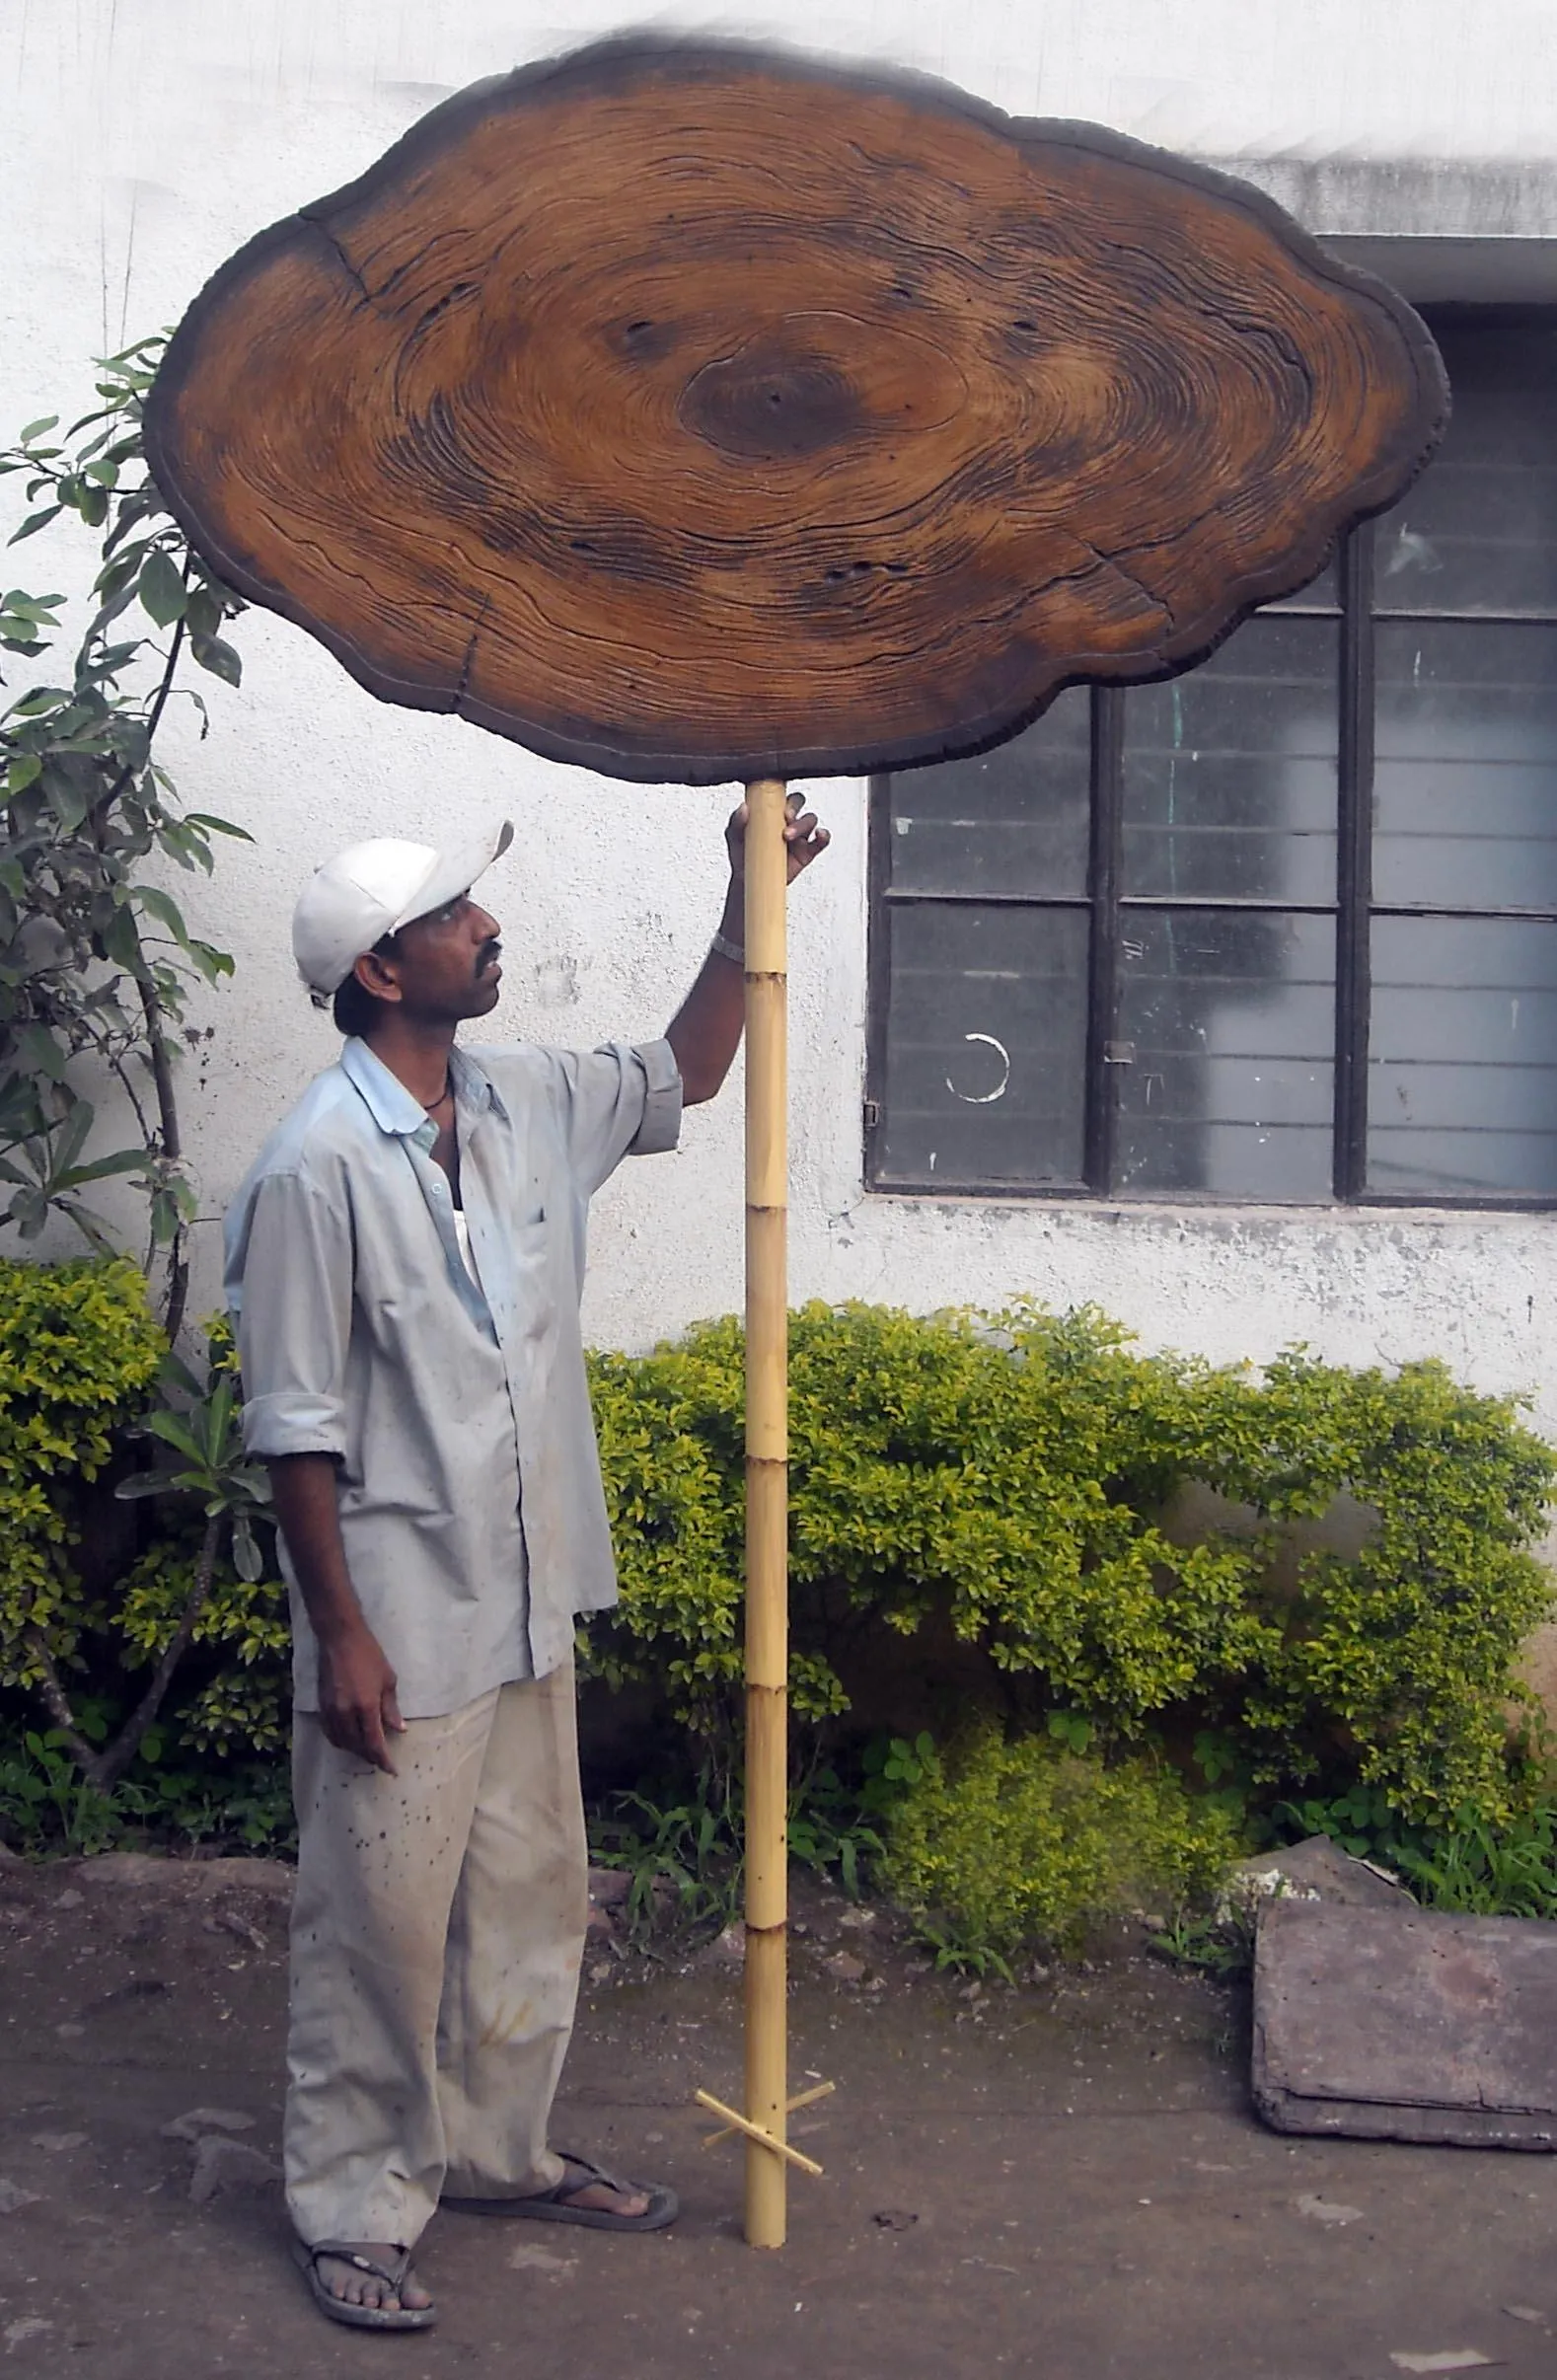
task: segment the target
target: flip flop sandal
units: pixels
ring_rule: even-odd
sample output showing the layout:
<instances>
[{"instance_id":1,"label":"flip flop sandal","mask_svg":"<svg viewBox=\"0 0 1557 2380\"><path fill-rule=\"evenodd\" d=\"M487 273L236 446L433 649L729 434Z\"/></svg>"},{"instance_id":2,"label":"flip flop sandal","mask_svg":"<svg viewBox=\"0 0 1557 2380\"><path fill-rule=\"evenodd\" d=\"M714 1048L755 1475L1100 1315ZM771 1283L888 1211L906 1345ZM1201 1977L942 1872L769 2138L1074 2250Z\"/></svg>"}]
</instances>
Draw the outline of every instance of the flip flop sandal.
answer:
<instances>
[{"instance_id":1,"label":"flip flop sandal","mask_svg":"<svg viewBox=\"0 0 1557 2380\"><path fill-rule=\"evenodd\" d=\"M329 2256L384 2282L397 2295L411 2266L411 2249L400 2248L385 2263L368 2257L351 2244L327 2241L313 2245L293 2240L292 2256L305 2276L316 2304L329 2319L344 2326L375 2330L419 2331L431 2328L438 2318L434 2305L422 2309L371 2307L343 2300L331 2291L318 2271L319 2260Z\"/></svg>"},{"instance_id":2,"label":"flip flop sandal","mask_svg":"<svg viewBox=\"0 0 1557 2380\"><path fill-rule=\"evenodd\" d=\"M450 2197L444 2201L452 2210L522 2219L549 2221L616 2231L648 2232L665 2228L677 2218L680 2203L674 2191L667 2187L624 2182L584 2157L559 2151L568 2170L555 2188L540 2194L500 2198ZM640 2215L627 2215L604 2209L574 2206L566 2203L568 2197L594 2184L622 2193L647 2193L649 2203Z\"/></svg>"}]
</instances>

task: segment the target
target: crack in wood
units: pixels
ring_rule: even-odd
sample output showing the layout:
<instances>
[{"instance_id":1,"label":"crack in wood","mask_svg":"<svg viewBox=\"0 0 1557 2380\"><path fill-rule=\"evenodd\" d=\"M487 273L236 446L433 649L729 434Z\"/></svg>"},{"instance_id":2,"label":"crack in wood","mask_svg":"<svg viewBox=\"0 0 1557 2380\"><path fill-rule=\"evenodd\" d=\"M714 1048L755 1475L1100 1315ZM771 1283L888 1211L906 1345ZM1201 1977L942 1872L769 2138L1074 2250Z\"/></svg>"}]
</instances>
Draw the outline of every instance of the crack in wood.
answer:
<instances>
[{"instance_id":1,"label":"crack in wood","mask_svg":"<svg viewBox=\"0 0 1557 2380\"><path fill-rule=\"evenodd\" d=\"M491 598L483 599L482 609L472 630L454 694L455 705L463 702L468 692L479 641L491 608Z\"/></svg>"}]
</instances>

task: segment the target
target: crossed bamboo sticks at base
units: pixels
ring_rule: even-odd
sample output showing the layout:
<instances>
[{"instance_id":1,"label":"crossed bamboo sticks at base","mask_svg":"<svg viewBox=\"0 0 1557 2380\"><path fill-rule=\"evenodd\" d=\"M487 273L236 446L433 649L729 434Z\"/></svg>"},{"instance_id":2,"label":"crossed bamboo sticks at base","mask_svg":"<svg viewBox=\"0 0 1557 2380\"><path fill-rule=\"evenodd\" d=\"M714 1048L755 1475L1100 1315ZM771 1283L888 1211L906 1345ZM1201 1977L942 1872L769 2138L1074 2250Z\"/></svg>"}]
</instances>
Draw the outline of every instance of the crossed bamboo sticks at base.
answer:
<instances>
[{"instance_id":1,"label":"crossed bamboo sticks at base","mask_svg":"<svg viewBox=\"0 0 1557 2380\"><path fill-rule=\"evenodd\" d=\"M709 2148L739 2133L813 2177L821 2177L825 2171L821 2164L793 2148L790 2144L728 2107L708 2092L701 2088L694 2093L697 2103L725 2120L720 2129L704 2136L702 2146ZM788 2100L784 2108L787 2116L832 2094L837 2086L828 2080Z\"/></svg>"}]
</instances>

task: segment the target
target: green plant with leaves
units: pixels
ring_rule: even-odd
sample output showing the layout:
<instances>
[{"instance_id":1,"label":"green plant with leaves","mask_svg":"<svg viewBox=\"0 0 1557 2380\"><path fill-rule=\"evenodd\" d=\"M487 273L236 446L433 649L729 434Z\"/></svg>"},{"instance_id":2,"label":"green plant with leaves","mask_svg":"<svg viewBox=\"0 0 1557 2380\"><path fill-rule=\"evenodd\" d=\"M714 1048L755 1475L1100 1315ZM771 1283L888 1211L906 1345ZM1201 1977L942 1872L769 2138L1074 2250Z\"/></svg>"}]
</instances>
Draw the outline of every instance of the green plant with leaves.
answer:
<instances>
[{"instance_id":1,"label":"green plant with leaves","mask_svg":"<svg viewBox=\"0 0 1557 2380\"><path fill-rule=\"evenodd\" d=\"M1557 1457L1520 1420L1520 1399L1480 1395L1458 1383L1441 1362L1410 1363L1392 1375L1325 1366L1296 1350L1269 1367L1251 1412L1230 1435L1214 1484L1283 1526L1314 1521L1344 1495L1371 1521L1355 1555L1310 1545L1284 1578L1279 1572L1262 1589L1280 1632L1243 1681L1235 1711L1254 1778L1267 1786L1317 1783L1332 1793L1354 1783L1382 1789L1398 1822L1443 1827L1470 1805L1490 1823L1503 1823L1530 1791L1531 1758L1510 1745L1509 1708L1531 1703L1514 1669L1522 1643L1552 1608L1552 1578L1534 1554L1557 1478Z\"/></svg>"},{"instance_id":2,"label":"green plant with leaves","mask_svg":"<svg viewBox=\"0 0 1557 2380\"><path fill-rule=\"evenodd\" d=\"M225 1543L240 1581L252 1587L263 1578L264 1562L255 1525L270 1500L267 1473L244 1454L239 1387L234 1374L217 1367L202 1384L180 1360L165 1352L141 1384L175 1391L183 1401L178 1409L164 1404L132 1425L172 1457L157 1468L118 1481L114 1493L125 1501L147 1496L195 1499L203 1522L182 1604L161 1626L139 1607L141 1649L156 1649L151 1677L108 1742L95 1742L73 1704L67 1666L94 1615L81 1606L79 1585L56 1559L38 1580L36 1564L13 1620L14 1649L5 1682L36 1685L54 1723L51 1741L71 1752L87 1782L101 1794L115 1785L159 1713L177 1668L207 1605ZM98 1270L113 1274L115 1287L136 1301L150 1330L156 1330L144 1308L144 1283L121 1259ZM86 1475L107 1456L109 1440L101 1425L95 1439L67 1450ZM56 1555L67 1535L45 1496L46 1544ZM37 1281L52 1285L73 1268L38 1269ZM32 1268L7 1267L13 1278Z\"/></svg>"},{"instance_id":3,"label":"green plant with leaves","mask_svg":"<svg viewBox=\"0 0 1557 2380\"><path fill-rule=\"evenodd\" d=\"M1253 1961L1254 1925L1248 1914L1183 1907L1175 1910L1159 1930L1150 1935L1149 1948L1170 1963L1223 1978L1248 1970Z\"/></svg>"},{"instance_id":4,"label":"green plant with leaves","mask_svg":"<svg viewBox=\"0 0 1557 2380\"><path fill-rule=\"evenodd\" d=\"M814 1305L790 1317L791 1704L803 1724L816 1724L847 1707L837 1651L882 1627L911 1636L938 1607L1007 1674L1041 1674L1067 1703L1131 1725L1181 1696L1204 1674L1241 1671L1258 1645L1262 1622L1246 1599L1247 1549L1226 1541L1180 1548L1158 1526L1151 1492L1134 1498L1116 1477L1129 1406L1154 1393L1166 1436L1180 1378L1167 1362L1125 1354L1123 1333L1094 1315L1017 1317L1020 1331L973 1316L917 1317L885 1307ZM646 1357L595 1357L591 1380L625 1586L621 1625L602 1633L593 1657L607 1675L656 1673L690 1724L715 1732L729 1724L740 1668L742 1337L737 1321L706 1323ZM1156 1466L1171 1476L1172 1458L1160 1448Z\"/></svg>"},{"instance_id":5,"label":"green plant with leaves","mask_svg":"<svg viewBox=\"0 0 1557 2380\"><path fill-rule=\"evenodd\" d=\"M196 1610L178 1695L177 1733L180 1744L192 1752L211 1752L224 1761L250 1753L285 1755L290 1734L291 1638L286 1590L272 1561L262 1561L258 1577L243 1576L234 1559L231 1538L218 1555L204 1599L198 1598L200 1552L206 1524L196 1515L174 1513L167 1528L147 1545L118 1582L114 1635L122 1668L132 1673L161 1660L191 1602ZM251 1514L248 1527L263 1546L269 1534Z\"/></svg>"},{"instance_id":6,"label":"green plant with leaves","mask_svg":"<svg viewBox=\"0 0 1557 2380\"><path fill-rule=\"evenodd\" d=\"M863 1788L852 1787L833 1764L818 1760L791 1789L787 1821L788 1856L820 1877L835 1876L849 1899L859 1900L867 1871L880 1861L885 1851L884 1837L873 1821L875 1811Z\"/></svg>"},{"instance_id":7,"label":"green plant with leaves","mask_svg":"<svg viewBox=\"0 0 1557 2380\"><path fill-rule=\"evenodd\" d=\"M125 1667L135 1670L161 1660L192 1608L186 1643L207 1653L199 1681L181 1695L178 1740L192 1752L214 1751L227 1761L249 1754L285 1753L289 1742L291 1635L286 1589L265 1553L274 1550L267 1474L245 1458L240 1442L241 1387L236 1344L228 1316L217 1312L203 1318L204 1382L183 1364L164 1364L161 1380L176 1393L175 1419L193 1435L227 1429L225 1496L232 1522L201 1594L205 1536L216 1516L191 1510L197 1483L155 1470L126 1492L159 1497L169 1483L176 1503L167 1528L147 1545L120 1581L114 1631Z\"/></svg>"},{"instance_id":8,"label":"green plant with leaves","mask_svg":"<svg viewBox=\"0 0 1557 2380\"><path fill-rule=\"evenodd\" d=\"M631 1879L624 1910L630 1934L641 1944L649 1939L660 1911L659 1898L669 1897L677 1922L691 1927L731 1922L739 1906L742 1870L739 1806L732 1784L704 1760L692 1791L660 1802L647 1790L615 1793L591 1825L591 1852L596 1864L626 1872Z\"/></svg>"},{"instance_id":9,"label":"green plant with leaves","mask_svg":"<svg viewBox=\"0 0 1557 2380\"><path fill-rule=\"evenodd\" d=\"M1007 1736L988 1723L926 1763L889 1814L883 1875L888 1889L915 1916L939 1965L1008 1973L1021 1953L1041 1945L1074 1951L1093 1924L1162 1900L1176 1910L1208 1896L1243 1845L1227 1814L1191 1796L1174 1770L1146 1756L1106 1763L1095 1751L1074 1751L1048 1733Z\"/></svg>"},{"instance_id":10,"label":"green plant with leaves","mask_svg":"<svg viewBox=\"0 0 1557 2380\"><path fill-rule=\"evenodd\" d=\"M288 1767L284 1761L251 1759L195 1765L166 1758L166 1740L155 1729L149 1732L131 1768L108 1798L120 1838L163 1840L170 1836L192 1845L220 1841L257 1851L287 1852L296 1847L296 1829Z\"/></svg>"},{"instance_id":11,"label":"green plant with leaves","mask_svg":"<svg viewBox=\"0 0 1557 2380\"><path fill-rule=\"evenodd\" d=\"M1495 1826L1470 1810L1462 1814L1458 1823L1427 1837L1395 1845L1395 1860L1410 1887L1427 1905L1476 1914L1557 1919L1557 1797L1547 1794L1504 1824Z\"/></svg>"},{"instance_id":12,"label":"green plant with leaves","mask_svg":"<svg viewBox=\"0 0 1557 2380\"><path fill-rule=\"evenodd\" d=\"M1094 1311L918 1317L883 1307L810 1305L791 1316L791 1691L798 1765L850 1704L845 1675L867 1676L883 1632L950 1631L985 1657L990 1705L1030 1728L1053 1724L1074 1749L1147 1748L1164 1734L1237 1747L1216 1789L1226 1812L1364 1787L1383 1795L1400 1824L1443 1825L1467 1804L1496 1825L1518 1806L1529 1765L1507 1722L1518 1651L1552 1603L1552 1581L1532 1552L1557 1476L1557 1456L1525 1428L1516 1400L1476 1394L1435 1362L1354 1373L1292 1351L1263 1373L1134 1350L1125 1331ZM742 1550L742 1334L734 1319L706 1323L645 1356L596 1355L590 1372L624 1590L619 1612L591 1630L589 1659L607 1678L644 1680L726 1762L738 1728ZM1176 1500L1193 1485L1217 1492L1224 1520L1186 1533L1173 1520ZM1347 1499L1367 1520L1358 1551L1336 1552L1317 1525Z\"/></svg>"},{"instance_id":13,"label":"green plant with leaves","mask_svg":"<svg viewBox=\"0 0 1557 2380\"><path fill-rule=\"evenodd\" d=\"M147 1267L161 1260L163 1318L177 1338L186 1291L185 1234L195 1209L177 1098L177 1063L190 986L229 974L229 955L192 933L164 879L169 867L210 871L215 838L244 832L210 813L184 809L157 750L158 731L176 699L205 708L183 664L236 686L241 660L220 631L243 606L189 547L144 464L140 411L164 342L152 337L100 364L97 407L55 440L56 415L31 422L0 456L0 474L22 475L30 510L10 541L15 546L65 519L99 539L91 613L65 672L49 668L65 597L14 588L0 596L0 647L27 665L25 686L0 715L0 1180L11 1192L0 1219L33 1240L57 1213L103 1249L111 1236L89 1196L100 1181L125 1175L147 1200ZM99 1150L102 1098L111 1088L122 1095L135 1121L135 1144Z\"/></svg>"},{"instance_id":14,"label":"green plant with leaves","mask_svg":"<svg viewBox=\"0 0 1557 2380\"><path fill-rule=\"evenodd\" d=\"M872 1813L885 1814L900 1800L908 1789L920 1783L934 1755L933 1738L924 1729L912 1740L896 1735L878 1735L866 1744L861 1754L861 1806Z\"/></svg>"},{"instance_id":15,"label":"green plant with leaves","mask_svg":"<svg viewBox=\"0 0 1557 2380\"><path fill-rule=\"evenodd\" d=\"M72 1856L87 1856L108 1848L119 1837L123 1823L110 1796L87 1779L58 1730L28 1730L0 1755L0 1828L22 1849L36 1854L52 1847Z\"/></svg>"},{"instance_id":16,"label":"green plant with leaves","mask_svg":"<svg viewBox=\"0 0 1557 2380\"><path fill-rule=\"evenodd\" d=\"M1387 1791L1360 1781L1343 1793L1277 1801L1270 1813L1272 1828L1283 1841L1299 1841L1315 1835L1324 1834L1352 1857L1394 1863L1402 1842L1415 1831L1407 1827Z\"/></svg>"},{"instance_id":17,"label":"green plant with leaves","mask_svg":"<svg viewBox=\"0 0 1557 2380\"><path fill-rule=\"evenodd\" d=\"M155 1726L146 1732L133 1764L118 1782L103 1789L89 1782L59 1730L23 1730L0 1748L0 1840L31 1856L90 1854L120 1845L175 1840L194 1846L214 1840L238 1844L249 1850L286 1852L295 1845L295 1827L286 1763L253 1759L198 1767L166 1760L167 1735ZM109 1729L94 1708L77 1714L95 1743L106 1739Z\"/></svg>"},{"instance_id":18,"label":"green plant with leaves","mask_svg":"<svg viewBox=\"0 0 1557 2380\"><path fill-rule=\"evenodd\" d=\"M125 1259L86 1259L51 1267L0 1260L0 1683L42 1691L55 1718L64 1700L63 1680L95 1616L73 1560L85 1518L84 1497L108 1469L124 1435L144 1414L156 1390L167 1342L148 1308L143 1276Z\"/></svg>"},{"instance_id":19,"label":"green plant with leaves","mask_svg":"<svg viewBox=\"0 0 1557 2380\"><path fill-rule=\"evenodd\" d=\"M240 1385L234 1373L217 1366L203 1384L172 1355L164 1359L160 1379L182 1396L182 1409L164 1407L149 1414L141 1427L172 1458L160 1466L118 1482L117 1497L189 1498L196 1503L203 1524L183 1603L164 1629L142 1627L141 1643L154 1645L157 1656L148 1684L109 1743L95 1748L78 1729L58 1675L44 1687L57 1727L88 1779L102 1791L118 1781L161 1708L177 1669L208 1604L224 1544L230 1541L233 1565L241 1582L253 1587L263 1579L264 1561L256 1525L271 1501L265 1466L247 1457L243 1444Z\"/></svg>"},{"instance_id":20,"label":"green plant with leaves","mask_svg":"<svg viewBox=\"0 0 1557 2380\"><path fill-rule=\"evenodd\" d=\"M737 1914L744 1867L742 1792L736 1780L705 1755L686 1789L618 1791L590 1821L591 1854L598 1864L628 1872L631 1880L626 1904L630 1929L640 1942L647 1939L668 1900L678 1923L688 1926L728 1924ZM792 1784L786 1830L790 1857L817 1875L836 1878L849 1898L858 1900L867 1868L879 1860L886 1848L858 1788L848 1784L833 1765L817 1761Z\"/></svg>"},{"instance_id":21,"label":"green plant with leaves","mask_svg":"<svg viewBox=\"0 0 1557 2380\"><path fill-rule=\"evenodd\" d=\"M287 1630L284 1592L269 1561L268 1476L243 1454L236 1360L225 1320L209 1323L203 1377L169 1354L140 1271L125 1258L88 1258L54 1266L0 1260L0 1690L14 1697L16 1745L36 1733L51 1758L69 1756L92 1791L106 1794L152 1743L176 1673L191 1644L214 1652L177 1716L184 1745L238 1759L284 1749ZM114 1504L150 1497L166 1501L170 1525L137 1552L131 1528L114 1531ZM161 1455L160 1465L131 1478L116 1478L137 1436ZM98 1558L116 1532L123 1542L107 1577ZM40 1701L49 1723L40 1729L33 1714Z\"/></svg>"}]
</instances>

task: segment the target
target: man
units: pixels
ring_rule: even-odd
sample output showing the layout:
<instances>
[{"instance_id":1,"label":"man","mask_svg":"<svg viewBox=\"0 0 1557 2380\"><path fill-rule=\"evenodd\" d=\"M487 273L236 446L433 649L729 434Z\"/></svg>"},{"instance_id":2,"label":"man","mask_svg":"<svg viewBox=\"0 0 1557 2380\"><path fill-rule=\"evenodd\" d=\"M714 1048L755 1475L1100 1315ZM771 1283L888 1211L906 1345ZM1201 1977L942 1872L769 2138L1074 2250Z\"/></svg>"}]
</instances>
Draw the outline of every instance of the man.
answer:
<instances>
[{"instance_id":1,"label":"man","mask_svg":"<svg viewBox=\"0 0 1557 2380\"><path fill-rule=\"evenodd\" d=\"M500 996L499 929L469 888L511 840L511 828L450 852L385 839L355 847L318 871L297 904L293 942L303 980L348 1039L266 1145L227 1218L228 1293L243 1362L246 1445L268 1465L292 1601L295 1660L294 1787L301 1843L293 1920L285 2169L298 2260L322 2312L355 2328L425 2329L436 2317L409 2254L439 2200L490 2213L645 2231L674 2219L672 2193L625 2185L548 2146L548 2119L572 2021L587 1911L587 1856L577 1771L572 1662L574 1615L614 1601L615 1582L577 1319L588 1199L624 1155L673 1148L682 1106L711 1099L727 1076L742 1025L744 806L729 822L730 890L708 958L661 1042L568 1054L528 1045L458 1050L458 1025L490 1012ZM785 830L790 881L827 845L827 832L791 797Z\"/></svg>"}]
</instances>

